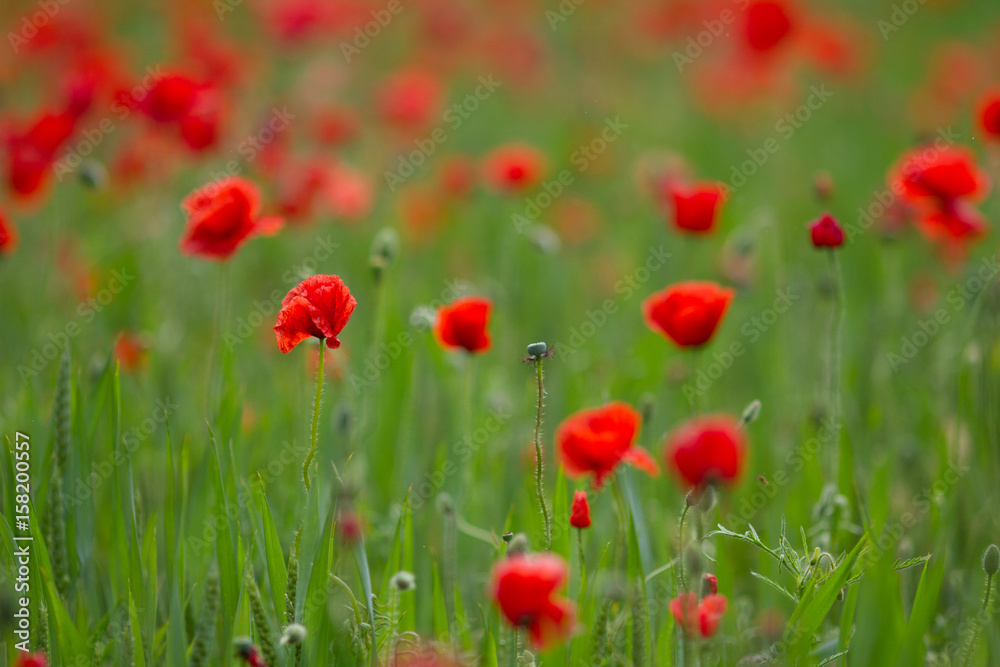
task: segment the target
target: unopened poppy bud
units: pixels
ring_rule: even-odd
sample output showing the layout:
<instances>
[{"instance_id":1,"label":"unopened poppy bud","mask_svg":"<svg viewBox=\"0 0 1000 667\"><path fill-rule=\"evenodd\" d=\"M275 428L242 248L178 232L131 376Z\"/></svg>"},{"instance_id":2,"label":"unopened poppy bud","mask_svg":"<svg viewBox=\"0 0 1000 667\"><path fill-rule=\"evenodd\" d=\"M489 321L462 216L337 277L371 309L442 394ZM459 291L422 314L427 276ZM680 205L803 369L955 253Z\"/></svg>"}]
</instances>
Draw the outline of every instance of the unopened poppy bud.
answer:
<instances>
[{"instance_id":1,"label":"unopened poppy bud","mask_svg":"<svg viewBox=\"0 0 1000 667\"><path fill-rule=\"evenodd\" d=\"M296 623L292 623L285 627L280 642L281 645L289 645L296 646L302 644L305 640L307 636L307 630L303 625Z\"/></svg>"},{"instance_id":2,"label":"unopened poppy bud","mask_svg":"<svg viewBox=\"0 0 1000 667\"><path fill-rule=\"evenodd\" d=\"M716 575L709 573L705 573L703 580L705 589L705 595L715 595L718 591L718 585Z\"/></svg>"},{"instance_id":3,"label":"unopened poppy bud","mask_svg":"<svg viewBox=\"0 0 1000 667\"><path fill-rule=\"evenodd\" d=\"M547 344L544 342L538 342L527 345L527 353L529 357L540 357L546 353L547 349Z\"/></svg>"},{"instance_id":4,"label":"unopened poppy bud","mask_svg":"<svg viewBox=\"0 0 1000 667\"><path fill-rule=\"evenodd\" d=\"M402 591L410 590L415 588L415 577L412 573L402 570L394 574L389 583L397 590Z\"/></svg>"},{"instance_id":5,"label":"unopened poppy bud","mask_svg":"<svg viewBox=\"0 0 1000 667\"><path fill-rule=\"evenodd\" d=\"M829 173L824 172L820 172L816 174L814 181L814 187L816 196L820 202L825 203L832 199L834 185L832 177Z\"/></svg>"},{"instance_id":6,"label":"unopened poppy bud","mask_svg":"<svg viewBox=\"0 0 1000 667\"><path fill-rule=\"evenodd\" d=\"M257 649L250 637L241 636L233 639L233 647L235 652L238 657L244 660L249 660L257 653Z\"/></svg>"},{"instance_id":7,"label":"unopened poppy bud","mask_svg":"<svg viewBox=\"0 0 1000 667\"><path fill-rule=\"evenodd\" d=\"M528 537L523 533L516 533L508 544L507 551L507 556L522 555L528 552L529 546Z\"/></svg>"},{"instance_id":8,"label":"unopened poppy bud","mask_svg":"<svg viewBox=\"0 0 1000 667\"><path fill-rule=\"evenodd\" d=\"M652 418L654 406L656 399L652 393L646 391L640 398L639 405L639 409L642 419L642 424L649 424Z\"/></svg>"},{"instance_id":9,"label":"unopened poppy bud","mask_svg":"<svg viewBox=\"0 0 1000 667\"><path fill-rule=\"evenodd\" d=\"M83 162L80 166L78 172L78 177L81 184L90 189L97 190L103 189L107 183L108 179L108 174L106 169L103 164L95 160L91 159Z\"/></svg>"},{"instance_id":10,"label":"unopened poppy bud","mask_svg":"<svg viewBox=\"0 0 1000 667\"><path fill-rule=\"evenodd\" d=\"M741 417L741 422L745 425L752 423L759 417L762 405L760 400L753 400L744 410Z\"/></svg>"},{"instance_id":11,"label":"unopened poppy bud","mask_svg":"<svg viewBox=\"0 0 1000 667\"><path fill-rule=\"evenodd\" d=\"M697 504L697 508L700 512L705 513L709 512L714 508L716 500L716 492L712 486L708 486L702 490Z\"/></svg>"},{"instance_id":12,"label":"unopened poppy bud","mask_svg":"<svg viewBox=\"0 0 1000 667\"><path fill-rule=\"evenodd\" d=\"M509 544L513 538L514 537L514 533L510 532L505 532L502 536L503 541L507 544Z\"/></svg>"},{"instance_id":13,"label":"unopened poppy bud","mask_svg":"<svg viewBox=\"0 0 1000 667\"><path fill-rule=\"evenodd\" d=\"M376 235L372 244L369 263L372 268L376 282L381 279L383 271L387 269L393 262L398 255L399 251L399 237L397 232L391 228L383 228Z\"/></svg>"},{"instance_id":14,"label":"unopened poppy bud","mask_svg":"<svg viewBox=\"0 0 1000 667\"><path fill-rule=\"evenodd\" d=\"M361 519L355 511L351 510L343 510L338 513L337 526L341 538L345 543L352 544L361 538L363 530Z\"/></svg>"},{"instance_id":15,"label":"unopened poppy bud","mask_svg":"<svg viewBox=\"0 0 1000 667\"><path fill-rule=\"evenodd\" d=\"M1000 569L1000 549L996 544L991 544L985 550L982 557L982 567L988 576L994 576Z\"/></svg>"},{"instance_id":16,"label":"unopened poppy bud","mask_svg":"<svg viewBox=\"0 0 1000 667\"><path fill-rule=\"evenodd\" d=\"M450 494L443 492L437 496L436 505L438 512L445 516L452 516L455 512L455 504Z\"/></svg>"},{"instance_id":17,"label":"unopened poppy bud","mask_svg":"<svg viewBox=\"0 0 1000 667\"><path fill-rule=\"evenodd\" d=\"M559 236L550 226L539 224L531 226L526 232L526 235L539 251L546 255L553 255L558 253L561 247L561 241Z\"/></svg>"},{"instance_id":18,"label":"unopened poppy bud","mask_svg":"<svg viewBox=\"0 0 1000 667\"><path fill-rule=\"evenodd\" d=\"M590 510L586 492L584 491L576 491L574 495L571 511L570 523L574 528L583 529L591 526Z\"/></svg>"},{"instance_id":19,"label":"unopened poppy bud","mask_svg":"<svg viewBox=\"0 0 1000 667\"><path fill-rule=\"evenodd\" d=\"M844 230L836 219L831 214L825 214L809 225L810 236L813 245L817 248L835 248L839 247L844 243L845 237Z\"/></svg>"},{"instance_id":20,"label":"unopened poppy bud","mask_svg":"<svg viewBox=\"0 0 1000 667\"><path fill-rule=\"evenodd\" d=\"M521 656L521 660L519 664L525 667L532 667L536 664L534 655L530 651L524 650Z\"/></svg>"}]
</instances>

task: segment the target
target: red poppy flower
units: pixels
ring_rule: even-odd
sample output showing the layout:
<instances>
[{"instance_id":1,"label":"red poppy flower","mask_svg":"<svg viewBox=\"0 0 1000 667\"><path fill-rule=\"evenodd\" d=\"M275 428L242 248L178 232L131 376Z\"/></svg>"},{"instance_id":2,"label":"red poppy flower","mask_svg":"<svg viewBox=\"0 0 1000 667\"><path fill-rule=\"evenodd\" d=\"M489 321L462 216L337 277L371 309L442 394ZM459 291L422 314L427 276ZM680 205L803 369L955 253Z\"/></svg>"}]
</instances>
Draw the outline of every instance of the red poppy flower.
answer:
<instances>
[{"instance_id":1,"label":"red poppy flower","mask_svg":"<svg viewBox=\"0 0 1000 667\"><path fill-rule=\"evenodd\" d=\"M357 303L342 280L337 275L314 275L304 280L289 292L283 300L274 328L279 349L284 353L288 353L300 342L310 337L325 339L328 347L334 350L341 345L337 337L349 320Z\"/></svg>"},{"instance_id":2,"label":"red poppy flower","mask_svg":"<svg viewBox=\"0 0 1000 667\"><path fill-rule=\"evenodd\" d=\"M960 200L940 205L917 207L917 224L921 232L931 241L953 241L974 240L986 235L988 226L982 215L971 205Z\"/></svg>"},{"instance_id":3,"label":"red poppy flower","mask_svg":"<svg viewBox=\"0 0 1000 667\"><path fill-rule=\"evenodd\" d=\"M818 219L810 224L809 228L811 240L813 245L818 248L828 247L833 248L839 247L844 243L845 237L844 231L837 220L831 214L824 214Z\"/></svg>"},{"instance_id":4,"label":"red poppy flower","mask_svg":"<svg viewBox=\"0 0 1000 667\"><path fill-rule=\"evenodd\" d=\"M203 88L202 84L183 74L169 73L158 78L146 94L139 104L139 108L154 121L161 123L179 122L193 109Z\"/></svg>"},{"instance_id":5,"label":"red poppy flower","mask_svg":"<svg viewBox=\"0 0 1000 667\"><path fill-rule=\"evenodd\" d=\"M641 418L638 412L626 403L613 402L601 407L579 411L563 421L557 429L555 437L563 465L570 476L578 477L589 473L594 475L594 486L599 489L605 480L621 462L630 463L652 475L659 475L659 468L649 453L633 444L640 426Z\"/></svg>"},{"instance_id":6,"label":"red poppy flower","mask_svg":"<svg viewBox=\"0 0 1000 667\"><path fill-rule=\"evenodd\" d=\"M0 255L10 255L16 248L18 240L17 230L11 224L4 214L0 211Z\"/></svg>"},{"instance_id":7,"label":"red poppy flower","mask_svg":"<svg viewBox=\"0 0 1000 667\"><path fill-rule=\"evenodd\" d=\"M987 96L981 103L979 113L979 122L982 129L994 139L1000 139L1000 90Z\"/></svg>"},{"instance_id":8,"label":"red poppy flower","mask_svg":"<svg viewBox=\"0 0 1000 667\"><path fill-rule=\"evenodd\" d=\"M722 595L715 594L707 595L699 602L696 594L692 592L686 592L670 601L669 608L676 621L689 636L699 636L706 638L714 636L718 630L721 619L727 609L727 599Z\"/></svg>"},{"instance_id":9,"label":"red poppy flower","mask_svg":"<svg viewBox=\"0 0 1000 667\"><path fill-rule=\"evenodd\" d=\"M718 589L718 585L717 578L714 574L709 573L705 573L704 578L704 583L709 595L713 595L717 594Z\"/></svg>"},{"instance_id":10,"label":"red poppy flower","mask_svg":"<svg viewBox=\"0 0 1000 667\"><path fill-rule=\"evenodd\" d=\"M586 492L584 491L575 491L571 511L570 523L573 527L581 529L591 526L590 509Z\"/></svg>"},{"instance_id":11,"label":"red poppy flower","mask_svg":"<svg viewBox=\"0 0 1000 667\"><path fill-rule=\"evenodd\" d=\"M219 181L210 183L195 191L182 202L182 207L188 215L188 227L180 245L182 252L210 259L224 260L231 256L244 241L256 234L272 235L281 228L283 221L277 217L259 217L259 191L253 183L238 177L230 177Z\"/></svg>"},{"instance_id":12,"label":"red poppy flower","mask_svg":"<svg viewBox=\"0 0 1000 667\"><path fill-rule=\"evenodd\" d=\"M417 129L429 126L439 109L443 98L443 90L439 79L431 72L418 69L411 69L398 72L390 76L384 83L378 95L377 104L382 117L387 121L398 127L406 129Z\"/></svg>"},{"instance_id":13,"label":"red poppy flower","mask_svg":"<svg viewBox=\"0 0 1000 667\"><path fill-rule=\"evenodd\" d=\"M545 158L536 148L525 144L515 143L496 148L485 157L482 168L485 181L494 189L504 192L519 192L532 188L542 180L545 169Z\"/></svg>"},{"instance_id":14,"label":"red poppy flower","mask_svg":"<svg viewBox=\"0 0 1000 667\"><path fill-rule=\"evenodd\" d=\"M942 204L961 198L979 200L988 190L988 178L978 169L973 155L967 149L951 147L942 149L925 147L912 150L904 156L890 174L890 183L895 191L901 191L906 199L913 202L930 199Z\"/></svg>"},{"instance_id":15,"label":"red poppy flower","mask_svg":"<svg viewBox=\"0 0 1000 667\"><path fill-rule=\"evenodd\" d=\"M726 313L735 293L732 289L724 288L713 282L690 281L678 283L648 297L643 303L644 318L650 329L668 338L681 347L698 347L710 341Z\"/></svg>"},{"instance_id":16,"label":"red poppy flower","mask_svg":"<svg viewBox=\"0 0 1000 667\"><path fill-rule=\"evenodd\" d=\"M120 333L114 348L114 353L116 358L124 369L128 371L133 371L139 368L145 363L146 351L142 341L139 337L129 331L125 331Z\"/></svg>"},{"instance_id":17,"label":"red poppy flower","mask_svg":"<svg viewBox=\"0 0 1000 667\"><path fill-rule=\"evenodd\" d=\"M57 152L72 135L76 128L77 118L71 112L58 113L44 113L23 133L15 134L8 139L8 152L7 157L8 179L12 189L16 194L27 196L35 193L44 185Z\"/></svg>"},{"instance_id":18,"label":"red poppy flower","mask_svg":"<svg viewBox=\"0 0 1000 667\"><path fill-rule=\"evenodd\" d=\"M689 187L677 184L671 184L668 189L673 210L675 228L679 230L699 234L711 233L718 217L720 207L724 199L724 190L721 184L709 182L699 183Z\"/></svg>"},{"instance_id":19,"label":"red poppy flower","mask_svg":"<svg viewBox=\"0 0 1000 667\"><path fill-rule=\"evenodd\" d=\"M462 297L439 309L435 327L435 333L440 343L447 348L462 348L471 353L488 351L491 346L491 339L487 330L492 310L492 301L478 297Z\"/></svg>"},{"instance_id":20,"label":"red poppy flower","mask_svg":"<svg viewBox=\"0 0 1000 667\"><path fill-rule=\"evenodd\" d=\"M774 0L759 0L750 4L745 11L744 36L747 44L752 50L763 53L771 50L783 42L792 30L792 23L786 3Z\"/></svg>"},{"instance_id":21,"label":"red poppy flower","mask_svg":"<svg viewBox=\"0 0 1000 667\"><path fill-rule=\"evenodd\" d=\"M738 422L731 417L724 415L713 415L694 418L675 429L668 437L664 455L666 464L687 487L697 488L713 482L734 483L742 473L745 462L746 441Z\"/></svg>"},{"instance_id":22,"label":"red poppy flower","mask_svg":"<svg viewBox=\"0 0 1000 667\"><path fill-rule=\"evenodd\" d=\"M568 577L568 568L563 559L553 554L540 554L527 556L513 556L498 563L493 570L491 589L492 597L509 623L516 627L526 627L532 643L539 648L545 648L570 636L575 622L575 609L571 602L556 595L556 591L564 585Z\"/></svg>"},{"instance_id":23,"label":"red poppy flower","mask_svg":"<svg viewBox=\"0 0 1000 667\"><path fill-rule=\"evenodd\" d=\"M48 660L43 652L29 654L25 653L20 654L15 664L15 667L48 667Z\"/></svg>"}]
</instances>

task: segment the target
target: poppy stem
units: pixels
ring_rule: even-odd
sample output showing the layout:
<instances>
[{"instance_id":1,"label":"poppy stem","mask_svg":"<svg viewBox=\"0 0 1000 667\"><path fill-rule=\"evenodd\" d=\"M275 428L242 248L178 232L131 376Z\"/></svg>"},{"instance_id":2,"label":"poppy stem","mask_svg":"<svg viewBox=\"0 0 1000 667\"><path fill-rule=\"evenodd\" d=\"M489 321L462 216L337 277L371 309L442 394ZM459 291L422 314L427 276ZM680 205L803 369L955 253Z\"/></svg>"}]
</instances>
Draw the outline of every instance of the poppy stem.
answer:
<instances>
[{"instance_id":1,"label":"poppy stem","mask_svg":"<svg viewBox=\"0 0 1000 667\"><path fill-rule=\"evenodd\" d=\"M988 608L991 596L993 575L987 574L986 590L981 608L979 614L974 618L973 625L973 631L966 649L962 667L967 667L970 663L972 657L975 652L975 648L981 625L982 625L981 618Z\"/></svg>"},{"instance_id":2,"label":"poppy stem","mask_svg":"<svg viewBox=\"0 0 1000 667\"><path fill-rule=\"evenodd\" d=\"M551 521L543 489L543 452L541 438L542 419L544 402L543 371L542 366L543 360L541 356L535 359L536 367L537 387L538 393L534 441L536 453L536 464L535 468L536 488L544 526L545 551L549 551L551 547Z\"/></svg>"},{"instance_id":3,"label":"poppy stem","mask_svg":"<svg viewBox=\"0 0 1000 667\"><path fill-rule=\"evenodd\" d=\"M317 371L317 383L313 414L311 434L311 446L303 465L303 478L307 492L310 491L309 468L317 450L318 436L318 427L324 378L325 352L324 346L325 341L321 340L320 344L319 357Z\"/></svg>"},{"instance_id":4,"label":"poppy stem","mask_svg":"<svg viewBox=\"0 0 1000 667\"><path fill-rule=\"evenodd\" d=\"M686 500L684 507L680 516L678 536L678 574L682 591L686 592L688 588L685 575L685 558L684 535L684 529L686 517L690 508L690 504Z\"/></svg>"},{"instance_id":5,"label":"poppy stem","mask_svg":"<svg viewBox=\"0 0 1000 667\"><path fill-rule=\"evenodd\" d=\"M828 383L829 407L833 431L833 445L838 448L831 455L835 483L839 476L839 469L840 459L839 452L841 424L841 335L844 304L842 274L836 249L830 248L829 253L833 283L834 303L829 328Z\"/></svg>"},{"instance_id":6,"label":"poppy stem","mask_svg":"<svg viewBox=\"0 0 1000 667\"><path fill-rule=\"evenodd\" d=\"M585 567L585 563L583 543L582 536L583 530L579 528L577 530L577 537L578 555L580 575L580 592L582 593L586 574Z\"/></svg>"}]
</instances>

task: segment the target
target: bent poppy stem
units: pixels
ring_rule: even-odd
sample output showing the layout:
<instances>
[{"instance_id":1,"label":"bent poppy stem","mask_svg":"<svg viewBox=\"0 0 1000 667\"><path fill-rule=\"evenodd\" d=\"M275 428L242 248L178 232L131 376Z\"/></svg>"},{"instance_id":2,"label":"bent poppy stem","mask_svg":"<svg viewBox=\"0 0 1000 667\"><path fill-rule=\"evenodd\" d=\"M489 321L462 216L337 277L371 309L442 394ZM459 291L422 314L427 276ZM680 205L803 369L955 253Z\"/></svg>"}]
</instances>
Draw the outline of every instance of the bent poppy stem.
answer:
<instances>
[{"instance_id":1,"label":"bent poppy stem","mask_svg":"<svg viewBox=\"0 0 1000 667\"><path fill-rule=\"evenodd\" d=\"M325 341L321 339L319 357L317 371L317 383L313 414L311 434L311 445L303 466L303 478L307 492L310 491L309 468L317 450L318 436L318 427L324 377L325 353L324 345Z\"/></svg>"},{"instance_id":2,"label":"bent poppy stem","mask_svg":"<svg viewBox=\"0 0 1000 667\"><path fill-rule=\"evenodd\" d=\"M544 526L545 551L549 551L551 547L551 522L543 489L543 453L541 441L541 432L544 398L542 358L538 357L535 361L538 393L534 442L536 453L536 465L535 470L536 488Z\"/></svg>"},{"instance_id":3,"label":"bent poppy stem","mask_svg":"<svg viewBox=\"0 0 1000 667\"><path fill-rule=\"evenodd\" d=\"M991 597L993 574L987 574L986 590L981 608L979 613L975 618L973 624L973 631L966 648L965 655L963 662L963 667L967 667L970 663L972 656L975 652L975 648L979 633L982 623L981 618L988 608Z\"/></svg>"}]
</instances>

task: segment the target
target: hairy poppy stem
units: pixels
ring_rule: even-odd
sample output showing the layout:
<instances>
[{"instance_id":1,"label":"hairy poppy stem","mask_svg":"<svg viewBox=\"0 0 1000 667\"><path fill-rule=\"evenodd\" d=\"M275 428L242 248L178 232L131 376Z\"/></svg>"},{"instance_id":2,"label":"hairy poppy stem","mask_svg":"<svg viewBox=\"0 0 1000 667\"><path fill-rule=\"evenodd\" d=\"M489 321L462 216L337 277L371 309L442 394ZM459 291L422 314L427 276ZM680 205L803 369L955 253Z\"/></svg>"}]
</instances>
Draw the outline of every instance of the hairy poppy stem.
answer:
<instances>
[{"instance_id":1,"label":"hairy poppy stem","mask_svg":"<svg viewBox=\"0 0 1000 667\"><path fill-rule=\"evenodd\" d=\"M585 562L582 535L584 530L577 528L577 538L578 554L580 574L580 590L582 595L585 576Z\"/></svg>"},{"instance_id":2,"label":"hairy poppy stem","mask_svg":"<svg viewBox=\"0 0 1000 667\"><path fill-rule=\"evenodd\" d=\"M992 581L993 575L988 573L984 598L979 614L975 618L973 624L973 631L965 652L965 657L963 661L963 667L967 667L970 663L972 656L975 652L975 648L979 633L982 623L980 619L986 611L990 601L992 590Z\"/></svg>"},{"instance_id":3,"label":"hairy poppy stem","mask_svg":"<svg viewBox=\"0 0 1000 667\"><path fill-rule=\"evenodd\" d=\"M690 506L686 501L685 505L680 516L678 542L678 556L679 578L682 591L687 591L687 584L685 576L685 559L684 536L684 527L687 514L689 510Z\"/></svg>"},{"instance_id":4,"label":"hairy poppy stem","mask_svg":"<svg viewBox=\"0 0 1000 667\"><path fill-rule=\"evenodd\" d=\"M834 482L838 479L840 462L839 451L841 424L841 336L844 301L843 278L836 249L831 249L828 253L831 264L831 273L833 280L834 303L829 328L828 382L829 402L829 407L834 435L833 440L833 445L838 448L830 455L833 462Z\"/></svg>"},{"instance_id":5,"label":"hairy poppy stem","mask_svg":"<svg viewBox=\"0 0 1000 667\"><path fill-rule=\"evenodd\" d=\"M311 434L311 445L303 466L303 478L307 492L310 490L309 468L317 450L318 436L318 427L324 378L325 352L324 346L325 342L321 340L320 345L319 357L317 371L317 383L313 414Z\"/></svg>"},{"instance_id":6,"label":"hairy poppy stem","mask_svg":"<svg viewBox=\"0 0 1000 667\"><path fill-rule=\"evenodd\" d=\"M538 357L535 361L538 393L534 441L536 453L536 465L535 469L536 489L543 520L545 544L545 551L551 550L551 522L543 489L543 455L541 439L541 433L544 397L542 358Z\"/></svg>"}]
</instances>

